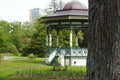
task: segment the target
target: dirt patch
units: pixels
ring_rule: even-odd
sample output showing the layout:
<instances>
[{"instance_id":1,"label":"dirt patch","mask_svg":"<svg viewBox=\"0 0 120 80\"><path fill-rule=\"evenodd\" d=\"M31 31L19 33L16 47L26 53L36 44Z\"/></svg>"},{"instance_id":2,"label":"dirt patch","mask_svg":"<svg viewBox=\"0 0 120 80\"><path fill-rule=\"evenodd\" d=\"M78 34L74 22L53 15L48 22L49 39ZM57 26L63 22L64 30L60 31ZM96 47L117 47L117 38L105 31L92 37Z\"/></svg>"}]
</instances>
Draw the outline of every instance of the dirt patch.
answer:
<instances>
[{"instance_id":1,"label":"dirt patch","mask_svg":"<svg viewBox=\"0 0 120 80\"><path fill-rule=\"evenodd\" d=\"M3 59L5 60L9 60L14 58L11 56L4 56Z\"/></svg>"}]
</instances>

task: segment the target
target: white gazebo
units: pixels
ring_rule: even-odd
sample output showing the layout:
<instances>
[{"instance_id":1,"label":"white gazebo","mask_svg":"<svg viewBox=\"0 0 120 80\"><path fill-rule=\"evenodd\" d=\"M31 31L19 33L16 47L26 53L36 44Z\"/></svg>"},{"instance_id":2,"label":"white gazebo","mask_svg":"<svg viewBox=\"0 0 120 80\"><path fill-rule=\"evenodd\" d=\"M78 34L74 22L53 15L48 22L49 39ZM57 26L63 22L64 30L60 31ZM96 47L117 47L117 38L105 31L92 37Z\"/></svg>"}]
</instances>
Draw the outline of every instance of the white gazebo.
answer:
<instances>
[{"instance_id":1,"label":"white gazebo","mask_svg":"<svg viewBox=\"0 0 120 80\"><path fill-rule=\"evenodd\" d=\"M60 62L60 63L63 67L64 65L77 66L84 65L86 64L85 60L80 59L86 57L88 53L87 47L88 46L79 48L78 43L78 33L80 30L87 31L88 25L88 10L85 5L81 4L79 1L75 0L72 1L71 1L66 4L65 5L62 10L57 10L56 12L49 16L40 18L40 22L43 23L45 23L46 29L47 30L46 37L46 48L47 48L45 59L46 57L45 61L47 64L51 64L55 62L53 61L58 58L59 58ZM59 37L59 31L65 29L70 30L70 34L69 34L70 36L69 41L70 39L70 44L69 48L63 48L58 46L60 46ZM54 28L57 32L56 41L56 47L53 47L52 44L52 36L51 32ZM74 31L76 35L76 48L73 48L72 32Z\"/></svg>"}]
</instances>

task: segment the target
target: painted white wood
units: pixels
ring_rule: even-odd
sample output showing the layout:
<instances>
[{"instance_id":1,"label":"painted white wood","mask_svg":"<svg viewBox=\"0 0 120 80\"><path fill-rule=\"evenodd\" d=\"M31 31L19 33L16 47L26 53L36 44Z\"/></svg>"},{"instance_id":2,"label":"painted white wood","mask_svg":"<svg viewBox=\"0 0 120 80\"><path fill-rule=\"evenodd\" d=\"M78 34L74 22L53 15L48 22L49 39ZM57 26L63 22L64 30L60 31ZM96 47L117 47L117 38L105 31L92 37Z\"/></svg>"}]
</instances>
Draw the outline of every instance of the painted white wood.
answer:
<instances>
[{"instance_id":1,"label":"painted white wood","mask_svg":"<svg viewBox=\"0 0 120 80\"><path fill-rule=\"evenodd\" d=\"M59 46L59 36L57 34L57 46Z\"/></svg>"},{"instance_id":2,"label":"painted white wood","mask_svg":"<svg viewBox=\"0 0 120 80\"><path fill-rule=\"evenodd\" d=\"M86 59L72 59L72 66L86 66Z\"/></svg>"},{"instance_id":3,"label":"painted white wood","mask_svg":"<svg viewBox=\"0 0 120 80\"><path fill-rule=\"evenodd\" d=\"M78 47L78 35L76 35L76 47Z\"/></svg>"},{"instance_id":4,"label":"painted white wood","mask_svg":"<svg viewBox=\"0 0 120 80\"><path fill-rule=\"evenodd\" d=\"M64 55L60 55L59 58L59 59L61 66L64 66Z\"/></svg>"},{"instance_id":5,"label":"painted white wood","mask_svg":"<svg viewBox=\"0 0 120 80\"><path fill-rule=\"evenodd\" d=\"M63 66L64 66L65 63L64 58L65 54L65 50L63 49L61 49L59 56L59 61L62 67Z\"/></svg>"},{"instance_id":6,"label":"painted white wood","mask_svg":"<svg viewBox=\"0 0 120 80\"><path fill-rule=\"evenodd\" d=\"M46 46L48 46L48 33L46 36Z\"/></svg>"},{"instance_id":7,"label":"painted white wood","mask_svg":"<svg viewBox=\"0 0 120 80\"><path fill-rule=\"evenodd\" d=\"M46 62L49 64L54 58L56 55L56 49L48 56L50 57L48 57Z\"/></svg>"},{"instance_id":8,"label":"painted white wood","mask_svg":"<svg viewBox=\"0 0 120 80\"><path fill-rule=\"evenodd\" d=\"M72 31L71 29L70 36L70 47L72 47Z\"/></svg>"},{"instance_id":9,"label":"painted white wood","mask_svg":"<svg viewBox=\"0 0 120 80\"><path fill-rule=\"evenodd\" d=\"M69 59L66 59L65 61L65 65L69 65Z\"/></svg>"},{"instance_id":10,"label":"painted white wood","mask_svg":"<svg viewBox=\"0 0 120 80\"><path fill-rule=\"evenodd\" d=\"M50 36L49 40L49 44L51 48L52 44L52 34L50 32L49 36L50 34L49 38Z\"/></svg>"}]
</instances>

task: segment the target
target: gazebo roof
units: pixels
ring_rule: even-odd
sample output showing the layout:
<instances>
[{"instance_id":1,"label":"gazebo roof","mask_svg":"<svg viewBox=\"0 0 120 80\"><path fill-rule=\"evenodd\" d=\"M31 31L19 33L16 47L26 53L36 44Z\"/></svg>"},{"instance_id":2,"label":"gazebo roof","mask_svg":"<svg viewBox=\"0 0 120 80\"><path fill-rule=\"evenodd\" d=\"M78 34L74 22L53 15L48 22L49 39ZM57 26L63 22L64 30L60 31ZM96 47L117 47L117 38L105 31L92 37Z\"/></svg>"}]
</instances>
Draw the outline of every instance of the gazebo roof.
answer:
<instances>
[{"instance_id":1,"label":"gazebo roof","mask_svg":"<svg viewBox=\"0 0 120 80\"><path fill-rule=\"evenodd\" d=\"M83 4L76 0L72 0L74 1L71 1L66 4L65 5L63 9L64 10L74 10L77 9L75 10L81 9L79 10L84 9L84 10L88 8Z\"/></svg>"},{"instance_id":2,"label":"gazebo roof","mask_svg":"<svg viewBox=\"0 0 120 80\"><path fill-rule=\"evenodd\" d=\"M76 21L81 20L86 20L87 22L88 18L88 10L85 5L81 4L80 2L76 0L73 0L71 1L66 4L65 5L62 10L57 10L56 12L49 16L43 17L40 19L40 22L44 22L42 23L49 21L55 21L68 20L66 21L73 20L78 20Z\"/></svg>"}]
</instances>

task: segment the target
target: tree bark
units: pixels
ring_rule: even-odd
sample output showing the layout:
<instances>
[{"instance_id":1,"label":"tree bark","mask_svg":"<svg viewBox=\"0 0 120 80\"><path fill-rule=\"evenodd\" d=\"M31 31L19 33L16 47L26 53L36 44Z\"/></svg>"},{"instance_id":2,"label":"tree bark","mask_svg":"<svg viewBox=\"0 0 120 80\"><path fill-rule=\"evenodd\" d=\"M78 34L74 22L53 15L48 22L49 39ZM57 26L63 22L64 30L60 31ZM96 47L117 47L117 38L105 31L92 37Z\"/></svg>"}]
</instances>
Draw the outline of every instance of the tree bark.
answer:
<instances>
[{"instance_id":1,"label":"tree bark","mask_svg":"<svg viewBox=\"0 0 120 80\"><path fill-rule=\"evenodd\" d=\"M120 0L89 0L89 21L88 38L88 50L87 67L87 80L120 80Z\"/></svg>"}]
</instances>

